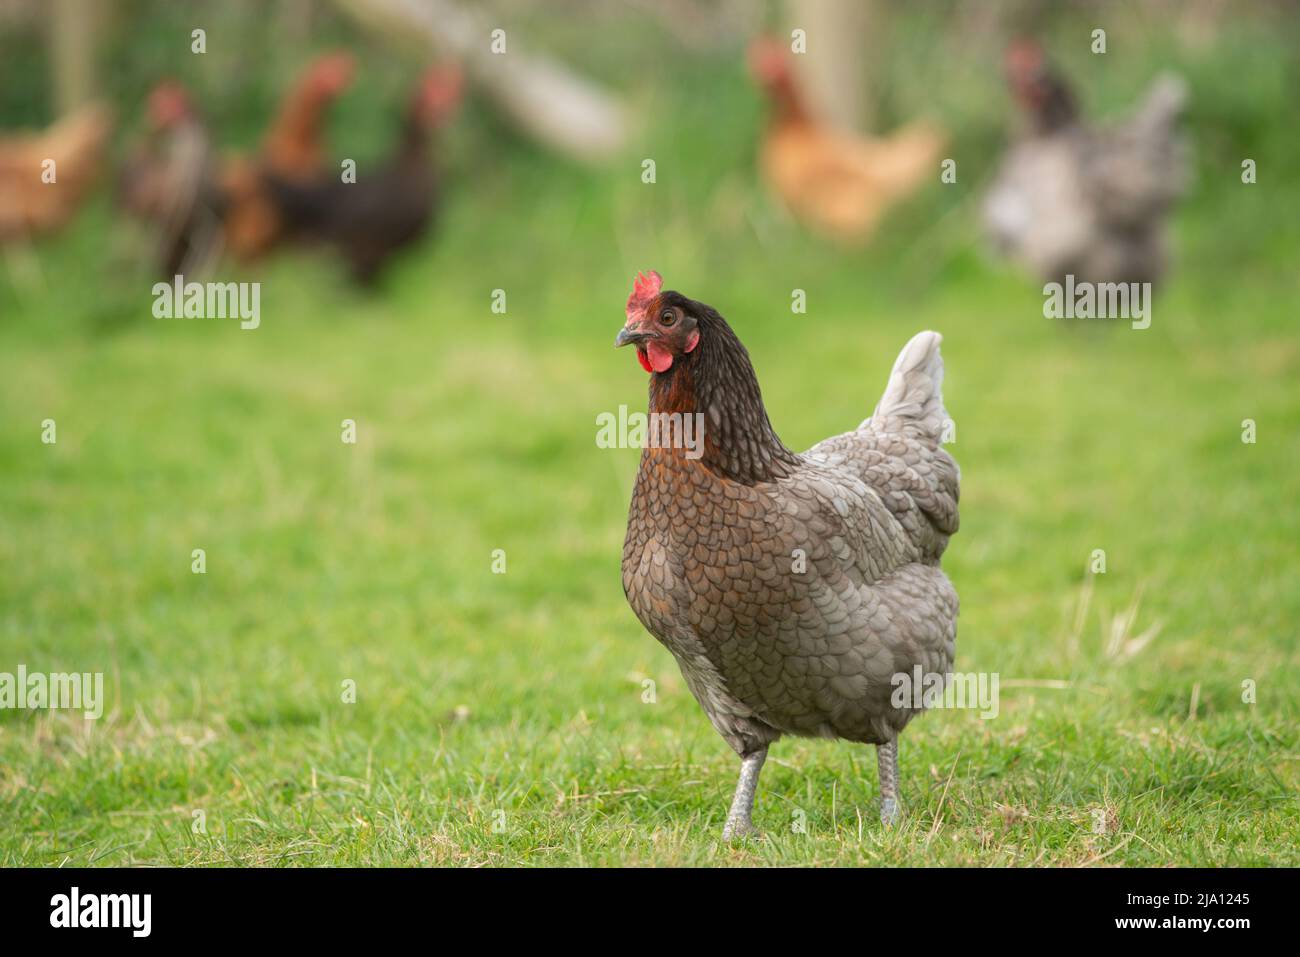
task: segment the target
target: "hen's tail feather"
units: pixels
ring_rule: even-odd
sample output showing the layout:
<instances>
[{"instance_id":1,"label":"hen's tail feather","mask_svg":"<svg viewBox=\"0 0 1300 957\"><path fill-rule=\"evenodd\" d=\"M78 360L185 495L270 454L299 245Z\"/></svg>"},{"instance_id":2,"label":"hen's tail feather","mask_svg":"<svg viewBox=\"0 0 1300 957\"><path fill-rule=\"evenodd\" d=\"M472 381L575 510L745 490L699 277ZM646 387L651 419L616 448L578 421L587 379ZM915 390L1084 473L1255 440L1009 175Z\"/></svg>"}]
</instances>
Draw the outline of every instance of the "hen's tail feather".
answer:
<instances>
[{"instance_id":1,"label":"hen's tail feather","mask_svg":"<svg viewBox=\"0 0 1300 957\"><path fill-rule=\"evenodd\" d=\"M895 363L885 390L873 414L861 427L871 426L877 430L899 431L922 437L935 444L939 443L948 416L944 406L941 392L944 370L940 349L941 334L931 331L924 331L916 335L904 346Z\"/></svg>"},{"instance_id":2,"label":"hen's tail feather","mask_svg":"<svg viewBox=\"0 0 1300 957\"><path fill-rule=\"evenodd\" d=\"M1136 118L1139 125L1149 128L1170 129L1185 110L1188 97L1188 89L1186 81L1180 76L1170 73L1162 73L1152 84L1137 111Z\"/></svg>"}]
</instances>

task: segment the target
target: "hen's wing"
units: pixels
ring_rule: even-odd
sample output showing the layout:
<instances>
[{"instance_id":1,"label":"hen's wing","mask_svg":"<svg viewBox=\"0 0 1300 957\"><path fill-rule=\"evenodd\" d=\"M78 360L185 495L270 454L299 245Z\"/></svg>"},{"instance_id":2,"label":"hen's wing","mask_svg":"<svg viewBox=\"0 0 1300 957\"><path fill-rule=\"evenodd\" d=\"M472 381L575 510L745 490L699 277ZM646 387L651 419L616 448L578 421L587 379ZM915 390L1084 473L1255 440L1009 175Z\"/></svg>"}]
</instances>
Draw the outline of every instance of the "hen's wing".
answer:
<instances>
[{"instance_id":1,"label":"hen's wing","mask_svg":"<svg viewBox=\"0 0 1300 957\"><path fill-rule=\"evenodd\" d=\"M875 414L854 431L825 441L806 453L805 467L780 484L784 515L764 530L788 550L806 553L806 571L772 577L759 572L745 590L773 611L769 625L760 617L754 630L707 647L732 690L760 719L778 729L803 734L826 734L879 743L895 736L917 711L893 704L894 676L920 666L927 675L949 670L955 650L956 592L936 564L957 523L957 467L939 444L947 417L941 400L942 364L937 333L916 336L902 351Z\"/></svg>"}]
</instances>

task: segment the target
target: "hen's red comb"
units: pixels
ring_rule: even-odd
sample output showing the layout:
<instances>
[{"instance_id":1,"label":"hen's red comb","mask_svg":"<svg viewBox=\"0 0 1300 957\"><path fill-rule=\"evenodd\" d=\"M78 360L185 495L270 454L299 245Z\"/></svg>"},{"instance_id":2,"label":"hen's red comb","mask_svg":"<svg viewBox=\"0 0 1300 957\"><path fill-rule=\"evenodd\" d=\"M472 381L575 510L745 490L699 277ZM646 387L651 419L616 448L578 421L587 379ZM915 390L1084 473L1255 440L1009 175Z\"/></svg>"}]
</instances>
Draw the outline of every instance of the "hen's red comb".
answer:
<instances>
[{"instance_id":1,"label":"hen's red comb","mask_svg":"<svg viewBox=\"0 0 1300 957\"><path fill-rule=\"evenodd\" d=\"M355 60L348 52L339 51L320 56L307 68L305 84L322 93L339 96L350 83L355 71Z\"/></svg>"},{"instance_id":2,"label":"hen's red comb","mask_svg":"<svg viewBox=\"0 0 1300 957\"><path fill-rule=\"evenodd\" d=\"M1018 37L1010 43L1005 54L1005 62L1007 69L1020 74L1033 72L1041 68L1045 55L1042 47L1035 40L1024 37Z\"/></svg>"},{"instance_id":3,"label":"hen's red comb","mask_svg":"<svg viewBox=\"0 0 1300 957\"><path fill-rule=\"evenodd\" d=\"M423 75L416 95L429 112L438 119L446 119L459 102L461 98L463 83L463 73L458 64L450 63L430 68Z\"/></svg>"},{"instance_id":4,"label":"hen's red comb","mask_svg":"<svg viewBox=\"0 0 1300 957\"><path fill-rule=\"evenodd\" d=\"M748 55L749 66L755 77L765 83L775 83L790 76L790 66L788 58L788 48L784 43L770 36L761 36L754 39L749 46Z\"/></svg>"},{"instance_id":5,"label":"hen's red comb","mask_svg":"<svg viewBox=\"0 0 1300 957\"><path fill-rule=\"evenodd\" d=\"M644 310L646 306L661 293L663 279L657 271L651 270L647 273L638 273L632 292L627 302L626 314L629 321Z\"/></svg>"},{"instance_id":6,"label":"hen's red comb","mask_svg":"<svg viewBox=\"0 0 1300 957\"><path fill-rule=\"evenodd\" d=\"M164 80L155 86L148 96L148 114L154 126L158 128L166 128L184 117L190 110L189 97L184 87L174 80Z\"/></svg>"}]
</instances>

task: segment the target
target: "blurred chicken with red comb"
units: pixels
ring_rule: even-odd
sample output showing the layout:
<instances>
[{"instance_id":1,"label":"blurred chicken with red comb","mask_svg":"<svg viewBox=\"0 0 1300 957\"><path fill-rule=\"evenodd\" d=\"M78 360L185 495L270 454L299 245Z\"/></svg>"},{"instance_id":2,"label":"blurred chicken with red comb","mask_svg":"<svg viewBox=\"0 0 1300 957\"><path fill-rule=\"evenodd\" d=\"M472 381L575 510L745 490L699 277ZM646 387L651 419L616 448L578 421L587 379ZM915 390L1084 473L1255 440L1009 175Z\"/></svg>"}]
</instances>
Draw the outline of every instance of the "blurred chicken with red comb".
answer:
<instances>
[{"instance_id":1,"label":"blurred chicken with red comb","mask_svg":"<svg viewBox=\"0 0 1300 957\"><path fill-rule=\"evenodd\" d=\"M770 120L761 138L759 154L761 172L776 197L797 218L812 229L844 241L859 241L869 237L888 208L909 196L931 177L937 178L939 156L947 136L928 124L916 121L883 137L870 138L832 127L819 117L798 85L788 47L772 37L758 37L749 48L749 65L755 80L770 101Z\"/></svg>"},{"instance_id":2,"label":"blurred chicken with red comb","mask_svg":"<svg viewBox=\"0 0 1300 957\"><path fill-rule=\"evenodd\" d=\"M449 121L462 95L462 71L457 64L443 64L424 71L411 96L397 146L387 159L369 170L353 184L343 183L334 171L296 182L273 174L267 178L275 199L295 236L333 246L346 259L355 280L364 285L373 285L394 253L423 237L434 217L441 194L441 179L433 164L437 134Z\"/></svg>"},{"instance_id":3,"label":"blurred chicken with red comb","mask_svg":"<svg viewBox=\"0 0 1300 957\"><path fill-rule=\"evenodd\" d=\"M225 200L225 241L236 256L248 261L264 255L287 235L285 220L266 184L270 174L286 182L308 182L323 173L327 162L323 126L327 109L347 88L355 71L355 61L347 52L334 52L315 59L306 69L282 101L279 111L264 139L256 158L236 157L228 161L220 176Z\"/></svg>"}]
</instances>

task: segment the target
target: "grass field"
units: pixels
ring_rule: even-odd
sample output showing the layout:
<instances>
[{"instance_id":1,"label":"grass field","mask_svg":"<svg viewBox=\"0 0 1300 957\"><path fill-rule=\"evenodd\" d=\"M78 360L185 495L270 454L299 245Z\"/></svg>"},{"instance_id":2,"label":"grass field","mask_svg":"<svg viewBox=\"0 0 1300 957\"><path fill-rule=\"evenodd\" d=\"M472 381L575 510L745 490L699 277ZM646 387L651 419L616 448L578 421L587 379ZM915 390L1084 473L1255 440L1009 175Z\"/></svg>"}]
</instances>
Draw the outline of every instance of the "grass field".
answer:
<instances>
[{"instance_id":1,"label":"grass field","mask_svg":"<svg viewBox=\"0 0 1300 957\"><path fill-rule=\"evenodd\" d=\"M501 131L471 113L450 151L452 194L439 235L395 269L380 296L352 292L329 262L303 255L221 278L262 279L262 325L150 318L149 280L104 265L110 213L101 199L70 234L38 248L45 286L0 286L0 670L104 671L108 703L104 718L0 710L0 865L644 864L1297 865L1300 422L1296 147L1284 137L1286 48L1243 35L1179 64L1192 78L1198 184L1176 221L1177 270L1155 303L1152 327L1044 320L1039 287L979 254L974 198L1000 136L995 74L953 148L963 173L897 215L871 251L842 251L816 243L774 214L753 183L751 131L761 112L736 67L689 63L633 158L599 174L566 167L516 143L493 150ZM797 449L852 426L872 409L900 345L923 327L942 331L962 481L962 526L943 561L962 598L957 669L1001 674L1001 715L935 711L902 737L903 826L881 831L873 751L844 743L787 739L772 748L754 818L767 837L729 847L718 840L738 764L692 700L670 656L639 627L620 591L619 558L637 451L597 448L595 415L645 405L645 377L631 355L611 349L633 273L646 267L725 314L750 348L776 429ZM1108 67L1103 105L1121 104L1154 68L1150 57ZM1238 166L1244 148L1258 153L1260 184L1241 185ZM640 184L640 156L657 157L658 184ZM791 289L807 290L808 314L790 314ZM1106 551L1106 574L1087 573L1094 549ZM342 419L358 422L356 445L340 441ZM41 443L42 420L57 421L57 444ZM496 288L507 291L506 315L489 310ZM196 548L206 550L206 574L190 572ZM644 679L657 683L657 703L642 703ZM1245 418L1258 426L1254 445L1240 439Z\"/></svg>"}]
</instances>

